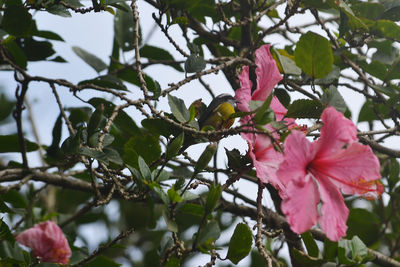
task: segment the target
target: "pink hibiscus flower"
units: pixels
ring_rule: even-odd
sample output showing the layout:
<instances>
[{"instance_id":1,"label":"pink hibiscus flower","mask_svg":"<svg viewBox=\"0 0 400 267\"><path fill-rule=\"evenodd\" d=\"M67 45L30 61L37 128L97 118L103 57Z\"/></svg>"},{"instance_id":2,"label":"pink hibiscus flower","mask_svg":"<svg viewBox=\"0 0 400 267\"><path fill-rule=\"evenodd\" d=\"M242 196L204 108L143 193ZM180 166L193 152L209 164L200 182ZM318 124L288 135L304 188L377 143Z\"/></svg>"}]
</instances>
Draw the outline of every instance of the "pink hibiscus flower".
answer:
<instances>
[{"instance_id":1,"label":"pink hibiscus flower","mask_svg":"<svg viewBox=\"0 0 400 267\"><path fill-rule=\"evenodd\" d=\"M245 112L250 112L249 104L251 100L256 101L265 101L271 93L273 89L276 85L282 78L275 61L269 51L270 45L264 45L255 51L256 75L257 87L253 94L251 93L252 83L249 77L249 66L243 66L242 71L238 76L241 86L237 91L236 89L235 98L241 102L237 104L238 110ZM275 102L280 100L274 99Z\"/></svg>"},{"instance_id":2,"label":"pink hibiscus flower","mask_svg":"<svg viewBox=\"0 0 400 267\"><path fill-rule=\"evenodd\" d=\"M324 125L321 130L321 137L315 142L309 141L302 132L294 131L286 138L284 146L284 159L279 168L277 175L285 187L283 194L282 210L286 217L293 231L297 233L302 233L306 231L318 222L330 240L337 241L346 234L347 227L346 222L349 211L344 202L342 193L369 197L377 196L383 192L383 187L378 180L380 176L380 164L370 147L359 143L357 138L355 125L332 107L328 107L323 112L321 118ZM319 214L318 210L318 204L323 202Z\"/></svg>"},{"instance_id":3,"label":"pink hibiscus flower","mask_svg":"<svg viewBox=\"0 0 400 267\"><path fill-rule=\"evenodd\" d=\"M17 236L16 239L19 243L32 249L34 256L40 258L41 261L46 262L52 262L60 264L67 264L71 255L71 250L69 246L68 242L64 236L62 231L57 224L51 221L46 221L24 231Z\"/></svg>"},{"instance_id":4,"label":"pink hibiscus flower","mask_svg":"<svg viewBox=\"0 0 400 267\"><path fill-rule=\"evenodd\" d=\"M270 45L265 45L256 50L255 55L257 87L253 94L251 93L252 82L249 78L249 66L244 66L239 76L238 76L241 86L236 92L235 97L239 102L237 105L239 110L246 112L250 112L249 104L251 100L256 101L265 101L271 93L273 89L282 78L275 61L269 51ZM248 155L252 160L253 164L256 169L257 177L264 183L270 183L279 190L282 186L280 180L276 177L276 172L283 159L283 155L275 149L269 136L249 133L242 133L241 135L247 142L249 146ZM289 124L294 123L294 119L283 118L287 110L279 101L277 97L273 97L270 106L274 112L277 121L285 120ZM242 125L251 123L252 116L246 116L241 119ZM275 132L275 129L268 125L264 126L271 131L278 141L279 137Z\"/></svg>"}]
</instances>

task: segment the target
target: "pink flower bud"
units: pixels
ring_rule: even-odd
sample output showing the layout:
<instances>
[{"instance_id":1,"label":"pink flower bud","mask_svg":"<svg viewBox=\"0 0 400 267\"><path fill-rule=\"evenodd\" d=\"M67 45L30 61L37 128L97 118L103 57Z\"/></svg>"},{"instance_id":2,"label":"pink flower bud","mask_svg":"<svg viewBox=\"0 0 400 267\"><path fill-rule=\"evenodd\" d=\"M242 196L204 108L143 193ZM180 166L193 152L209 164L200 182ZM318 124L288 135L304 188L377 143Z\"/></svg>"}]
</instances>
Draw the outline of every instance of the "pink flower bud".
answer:
<instances>
[{"instance_id":1,"label":"pink flower bud","mask_svg":"<svg viewBox=\"0 0 400 267\"><path fill-rule=\"evenodd\" d=\"M57 224L52 221L46 221L24 231L17 236L16 239L19 243L32 249L34 256L39 258L42 262L52 262L60 264L67 264L71 255L71 250L67 241L62 231Z\"/></svg>"}]
</instances>

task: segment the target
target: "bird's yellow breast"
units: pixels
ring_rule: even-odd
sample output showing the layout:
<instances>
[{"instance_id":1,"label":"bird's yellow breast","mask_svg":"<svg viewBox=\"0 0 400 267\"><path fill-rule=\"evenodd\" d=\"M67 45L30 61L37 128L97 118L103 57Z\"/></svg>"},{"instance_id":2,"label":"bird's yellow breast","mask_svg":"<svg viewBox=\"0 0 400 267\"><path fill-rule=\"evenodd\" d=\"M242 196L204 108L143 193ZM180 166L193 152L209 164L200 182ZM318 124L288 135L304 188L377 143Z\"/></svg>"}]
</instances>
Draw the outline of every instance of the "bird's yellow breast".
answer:
<instances>
[{"instance_id":1,"label":"bird's yellow breast","mask_svg":"<svg viewBox=\"0 0 400 267\"><path fill-rule=\"evenodd\" d=\"M234 107L229 102L225 102L221 104L213 111L213 112L211 116L205 121L203 125L206 126L211 126L215 129L217 130L231 127L234 121L234 119L229 117L235 112L235 111Z\"/></svg>"}]
</instances>

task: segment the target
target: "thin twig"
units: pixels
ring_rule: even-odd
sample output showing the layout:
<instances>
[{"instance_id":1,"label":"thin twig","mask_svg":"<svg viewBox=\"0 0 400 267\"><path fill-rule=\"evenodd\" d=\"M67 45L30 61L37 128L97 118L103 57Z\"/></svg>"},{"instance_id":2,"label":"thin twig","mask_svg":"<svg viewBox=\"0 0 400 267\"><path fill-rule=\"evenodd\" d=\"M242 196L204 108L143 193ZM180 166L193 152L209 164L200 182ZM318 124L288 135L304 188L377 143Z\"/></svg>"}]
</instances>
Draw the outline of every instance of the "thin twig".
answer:
<instances>
[{"instance_id":1,"label":"thin twig","mask_svg":"<svg viewBox=\"0 0 400 267\"><path fill-rule=\"evenodd\" d=\"M76 264L73 264L69 267L76 267L81 266L87 263L103 252L107 249L112 246L120 240L125 238L129 236L130 234L134 232L134 228L132 228L128 230L120 233L117 237L112 240L105 245L101 246L97 249L90 255Z\"/></svg>"},{"instance_id":2,"label":"thin twig","mask_svg":"<svg viewBox=\"0 0 400 267\"><path fill-rule=\"evenodd\" d=\"M265 260L268 266L268 267L272 267L272 261L271 256L267 251L264 244L263 245L262 234L262 221L264 217L262 203L262 199L263 191L264 187L261 181L259 181L257 199L257 211L256 226L257 230L256 237L256 246L258 250L261 255Z\"/></svg>"},{"instance_id":3,"label":"thin twig","mask_svg":"<svg viewBox=\"0 0 400 267\"><path fill-rule=\"evenodd\" d=\"M57 103L59 107L60 112L67 125L69 132L71 136L75 134L75 131L72 125L72 124L69 119L65 112L63 107L59 96L55 87L54 83L49 83L49 84L52 89L52 91L56 99Z\"/></svg>"}]
</instances>

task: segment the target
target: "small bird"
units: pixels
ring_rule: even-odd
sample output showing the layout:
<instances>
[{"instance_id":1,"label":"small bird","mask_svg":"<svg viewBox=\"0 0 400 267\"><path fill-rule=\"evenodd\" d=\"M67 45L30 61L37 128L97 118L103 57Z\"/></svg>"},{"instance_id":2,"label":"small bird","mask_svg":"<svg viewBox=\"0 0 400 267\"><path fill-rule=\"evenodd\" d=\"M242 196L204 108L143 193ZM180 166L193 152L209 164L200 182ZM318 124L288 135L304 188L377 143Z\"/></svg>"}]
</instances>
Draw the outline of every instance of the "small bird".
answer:
<instances>
[{"instance_id":1,"label":"small bird","mask_svg":"<svg viewBox=\"0 0 400 267\"><path fill-rule=\"evenodd\" d=\"M211 127L215 130L226 129L231 127L235 119L230 116L235 113L235 107L238 102L235 98L228 94L220 94L212 100L210 104L206 107L204 103L199 99L192 103L189 109L193 108L195 112L195 117L198 118L198 122L200 130L212 130L206 128ZM181 148L179 153L181 153L187 149L190 146L198 143L212 141L217 141L222 137L210 137L206 138L201 136L189 135L188 133L185 137L184 142Z\"/></svg>"},{"instance_id":2,"label":"small bird","mask_svg":"<svg viewBox=\"0 0 400 267\"><path fill-rule=\"evenodd\" d=\"M200 129L206 126L210 126L217 130L230 128L234 122L235 119L230 116L235 113L235 107L237 102L239 102L235 98L228 94L220 94L212 100L212 101L204 111L202 112L198 121Z\"/></svg>"}]
</instances>

